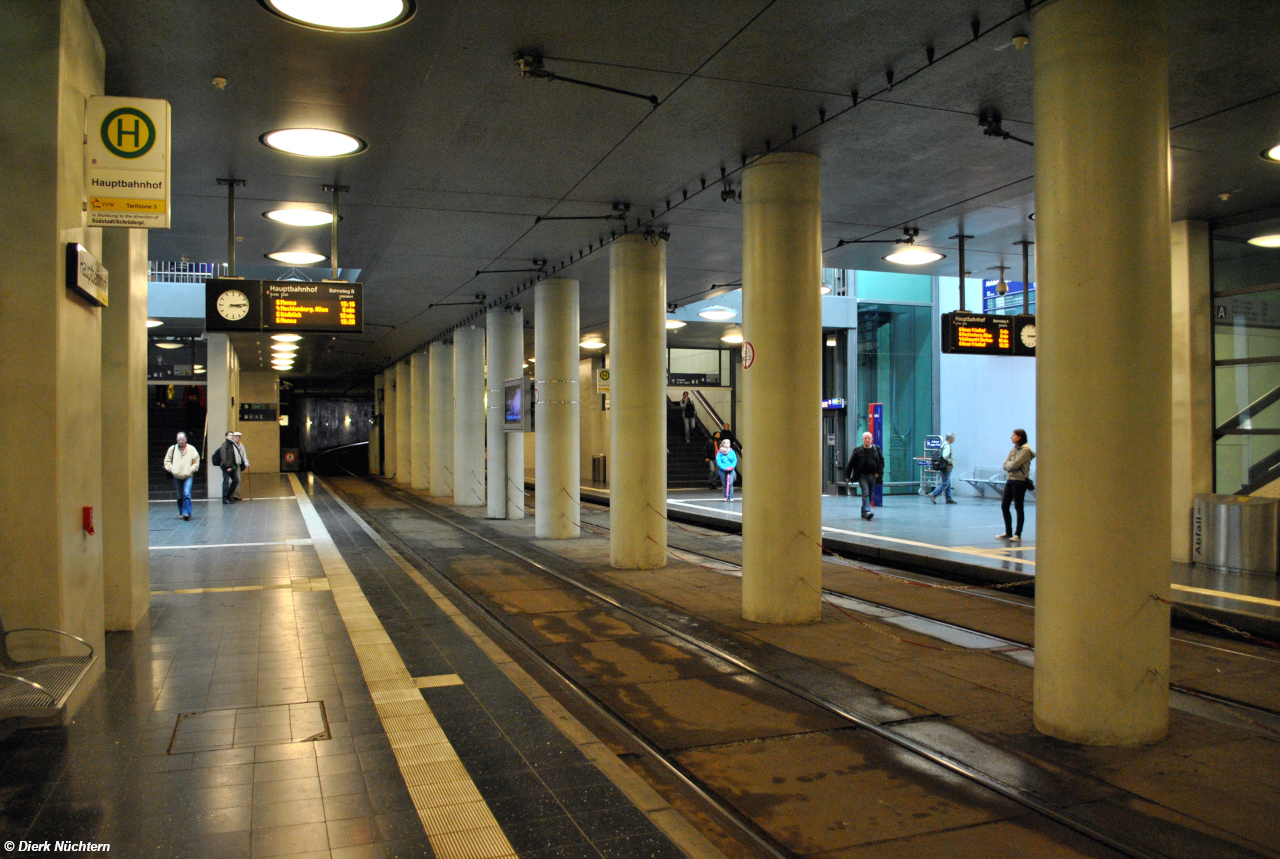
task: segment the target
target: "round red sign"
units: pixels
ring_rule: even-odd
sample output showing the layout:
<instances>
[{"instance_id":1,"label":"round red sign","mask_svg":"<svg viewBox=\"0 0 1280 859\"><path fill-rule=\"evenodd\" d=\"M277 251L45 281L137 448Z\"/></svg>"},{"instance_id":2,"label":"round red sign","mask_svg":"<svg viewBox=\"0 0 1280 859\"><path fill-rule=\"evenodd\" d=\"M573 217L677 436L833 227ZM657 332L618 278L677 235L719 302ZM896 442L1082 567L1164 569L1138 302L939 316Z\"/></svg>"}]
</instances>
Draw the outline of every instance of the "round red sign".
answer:
<instances>
[{"instance_id":1,"label":"round red sign","mask_svg":"<svg viewBox=\"0 0 1280 859\"><path fill-rule=\"evenodd\" d=\"M744 370L750 368L754 362L755 354L753 345L749 340L743 343L743 366Z\"/></svg>"}]
</instances>

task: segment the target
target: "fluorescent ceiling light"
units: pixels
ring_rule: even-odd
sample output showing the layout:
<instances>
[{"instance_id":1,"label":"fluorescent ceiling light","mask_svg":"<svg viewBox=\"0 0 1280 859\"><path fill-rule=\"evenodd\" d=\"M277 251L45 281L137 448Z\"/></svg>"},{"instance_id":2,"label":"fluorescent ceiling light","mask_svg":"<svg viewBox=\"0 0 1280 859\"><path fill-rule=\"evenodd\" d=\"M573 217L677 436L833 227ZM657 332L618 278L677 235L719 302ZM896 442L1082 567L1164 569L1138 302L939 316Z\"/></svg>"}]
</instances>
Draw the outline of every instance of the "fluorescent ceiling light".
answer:
<instances>
[{"instance_id":1,"label":"fluorescent ceiling light","mask_svg":"<svg viewBox=\"0 0 1280 859\"><path fill-rule=\"evenodd\" d=\"M312 28L327 30L365 32L391 28L403 23L413 16L415 9L414 0L259 0L266 9L293 23Z\"/></svg>"},{"instance_id":2,"label":"fluorescent ceiling light","mask_svg":"<svg viewBox=\"0 0 1280 859\"><path fill-rule=\"evenodd\" d=\"M1280 234L1270 234L1255 237L1248 240L1249 244L1265 248L1275 248L1280 247Z\"/></svg>"},{"instance_id":3,"label":"fluorescent ceiling light","mask_svg":"<svg viewBox=\"0 0 1280 859\"><path fill-rule=\"evenodd\" d=\"M353 154L363 151L366 147L365 141L351 135L331 130L310 128L292 128L277 130L265 133L259 139L266 146L286 153L307 157L335 157Z\"/></svg>"},{"instance_id":4,"label":"fluorescent ceiling light","mask_svg":"<svg viewBox=\"0 0 1280 859\"><path fill-rule=\"evenodd\" d=\"M302 251L285 251L266 254L267 258L293 265L307 265L322 261L327 258L322 254Z\"/></svg>"},{"instance_id":5,"label":"fluorescent ceiling light","mask_svg":"<svg viewBox=\"0 0 1280 859\"><path fill-rule=\"evenodd\" d=\"M293 333L281 333L270 336L273 341L287 343L293 343L301 340L303 336Z\"/></svg>"},{"instance_id":6,"label":"fluorescent ceiling light","mask_svg":"<svg viewBox=\"0 0 1280 859\"><path fill-rule=\"evenodd\" d=\"M736 311L722 306L714 305L698 313L699 316L713 321L726 321L735 318L737 315Z\"/></svg>"},{"instance_id":7,"label":"fluorescent ceiling light","mask_svg":"<svg viewBox=\"0 0 1280 859\"><path fill-rule=\"evenodd\" d=\"M146 328L153 328L161 326L164 324L161 320L153 319L148 319L146 323Z\"/></svg>"},{"instance_id":8,"label":"fluorescent ceiling light","mask_svg":"<svg viewBox=\"0 0 1280 859\"><path fill-rule=\"evenodd\" d=\"M671 318L667 318L665 324L666 330L677 330L686 326L687 323L681 320Z\"/></svg>"},{"instance_id":9,"label":"fluorescent ceiling light","mask_svg":"<svg viewBox=\"0 0 1280 859\"><path fill-rule=\"evenodd\" d=\"M912 266L925 264L945 258L946 255L923 248L911 246L907 246L882 258L885 261L902 265L908 265Z\"/></svg>"},{"instance_id":10,"label":"fluorescent ceiling light","mask_svg":"<svg viewBox=\"0 0 1280 859\"><path fill-rule=\"evenodd\" d=\"M307 227L331 224L333 219L332 213L313 209L283 209L264 212L264 217L273 221L290 226L301 227Z\"/></svg>"},{"instance_id":11,"label":"fluorescent ceiling light","mask_svg":"<svg viewBox=\"0 0 1280 859\"><path fill-rule=\"evenodd\" d=\"M593 350L605 348L606 343L598 338L592 338L590 339L585 339L579 343L582 348Z\"/></svg>"},{"instance_id":12,"label":"fluorescent ceiling light","mask_svg":"<svg viewBox=\"0 0 1280 859\"><path fill-rule=\"evenodd\" d=\"M171 350L174 349L182 348L184 344L173 342L159 342L155 344L158 348Z\"/></svg>"},{"instance_id":13,"label":"fluorescent ceiling light","mask_svg":"<svg viewBox=\"0 0 1280 859\"><path fill-rule=\"evenodd\" d=\"M740 344L744 341L744 337L741 331L727 333L721 337L722 342L737 345L735 344Z\"/></svg>"},{"instance_id":14,"label":"fluorescent ceiling light","mask_svg":"<svg viewBox=\"0 0 1280 859\"><path fill-rule=\"evenodd\" d=\"M274 343L271 347L272 351L278 353L289 353L298 351L300 347L295 344L289 343Z\"/></svg>"}]
</instances>

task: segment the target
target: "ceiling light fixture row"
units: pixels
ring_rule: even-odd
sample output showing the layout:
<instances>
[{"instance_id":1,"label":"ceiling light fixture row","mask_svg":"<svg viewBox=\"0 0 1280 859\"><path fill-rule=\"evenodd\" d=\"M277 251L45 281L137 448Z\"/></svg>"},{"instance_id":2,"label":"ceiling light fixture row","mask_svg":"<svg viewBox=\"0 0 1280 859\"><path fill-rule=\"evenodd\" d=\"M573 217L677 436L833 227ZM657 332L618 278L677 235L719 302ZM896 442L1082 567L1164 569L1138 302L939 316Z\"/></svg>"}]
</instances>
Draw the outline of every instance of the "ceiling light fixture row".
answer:
<instances>
[{"instance_id":1,"label":"ceiling light fixture row","mask_svg":"<svg viewBox=\"0 0 1280 859\"><path fill-rule=\"evenodd\" d=\"M970 21L971 39L940 55L929 45L925 46L926 64L896 80L899 85L937 63L972 45L985 36L1020 17L1030 10L1033 0L1024 0L1024 11L1015 13L984 29L979 18L975 14ZM792 140L805 136L825 124L850 112L860 104L892 90L895 83L895 73L891 67L886 69L886 86L867 96L861 96L858 86L850 87L851 103L829 115L823 106L818 107L818 122L803 129L793 125ZM548 277L556 274L587 255L580 248L576 255L572 254L536 278L525 281L518 287L494 302L489 309L512 299ZM725 192L730 186L726 180L775 150L770 139L764 141L764 153L753 157L745 152L740 155L740 164L731 170L722 163L719 178L724 185L722 200L727 201L731 195ZM946 256L920 247L890 254L898 264L919 265L945 258ZM538 74L532 54L517 53L516 62L522 76L550 78L554 73ZM665 200L664 215L693 197L706 191L708 184L704 176L699 178L699 187L689 194L687 186L674 204L669 198ZM624 220L623 233L654 225L660 215L656 206L650 209L650 219L646 222L643 216L637 217L634 229ZM482 315L483 311L479 311L432 338L428 343L448 337L461 326L472 323ZM528 60L528 74L522 64L522 58ZM588 252L594 252L595 248L588 244ZM608 243L602 240L599 245L601 249ZM838 247L851 242L842 240ZM909 241L899 240L903 244L914 244ZM622 91L628 95L639 94Z\"/></svg>"}]
</instances>

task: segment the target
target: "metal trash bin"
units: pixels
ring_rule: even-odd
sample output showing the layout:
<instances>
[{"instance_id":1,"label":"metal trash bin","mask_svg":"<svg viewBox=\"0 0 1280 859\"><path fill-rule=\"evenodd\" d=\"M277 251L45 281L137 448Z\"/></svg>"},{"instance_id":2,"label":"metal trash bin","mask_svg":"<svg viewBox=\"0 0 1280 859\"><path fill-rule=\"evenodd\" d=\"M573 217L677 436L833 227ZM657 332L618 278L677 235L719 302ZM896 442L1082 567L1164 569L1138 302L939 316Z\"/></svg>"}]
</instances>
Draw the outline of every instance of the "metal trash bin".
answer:
<instances>
[{"instance_id":1,"label":"metal trash bin","mask_svg":"<svg viewBox=\"0 0 1280 859\"><path fill-rule=\"evenodd\" d=\"M1194 497L1192 559L1196 564L1224 570L1277 573L1280 567L1280 499L1232 495L1199 494Z\"/></svg>"},{"instance_id":2,"label":"metal trash bin","mask_svg":"<svg viewBox=\"0 0 1280 859\"><path fill-rule=\"evenodd\" d=\"M606 483L608 479L607 472L607 457L604 453L592 456L592 481L595 483Z\"/></svg>"}]
</instances>

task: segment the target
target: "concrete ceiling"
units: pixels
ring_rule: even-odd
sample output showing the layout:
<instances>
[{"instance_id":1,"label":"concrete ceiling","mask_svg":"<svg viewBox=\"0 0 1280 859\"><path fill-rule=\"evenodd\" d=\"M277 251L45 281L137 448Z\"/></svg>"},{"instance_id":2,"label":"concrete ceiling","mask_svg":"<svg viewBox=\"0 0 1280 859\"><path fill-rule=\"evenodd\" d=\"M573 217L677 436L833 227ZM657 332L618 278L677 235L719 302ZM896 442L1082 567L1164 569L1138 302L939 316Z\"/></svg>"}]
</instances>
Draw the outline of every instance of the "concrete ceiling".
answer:
<instances>
[{"instance_id":1,"label":"concrete ceiling","mask_svg":"<svg viewBox=\"0 0 1280 859\"><path fill-rule=\"evenodd\" d=\"M974 275L997 263L1020 265L1019 239L1034 239L1034 149L981 134L978 112L998 109L1009 132L1033 141L1031 70L1034 36L1022 0L858 0L656 0L622 3L418 0L416 16L399 28L372 34L333 34L294 26L268 13L254 0L87 0L108 51L107 94L166 98L173 105L173 229L151 232L152 259L226 261L226 196L215 180L230 175L248 182L237 194L238 259L259 266L272 250L329 249L328 228L288 229L260 216L289 201L328 205L325 183L344 184L339 259L366 283L366 332L306 345L296 374L313 386L367 387L372 373L428 342L477 310L474 305L430 307L432 303L494 299L522 289L530 275L475 275L476 270L523 268L542 258L582 282L581 318L585 330L608 319L607 254L597 249L616 221L534 221L540 215L607 215L615 202L630 204L629 229L640 220L668 229L668 298L678 303L740 278L740 207L720 199L722 167L735 188L742 158L785 146L823 158L824 243L827 266L889 270L883 245L836 246L840 238L895 238L907 224L948 258L915 272L956 275L955 235L963 222ZM1265 0L1170 0L1173 217L1214 220L1280 207L1280 167L1257 156L1280 141L1279 4ZM355 134L369 143L367 151L344 159L305 159L276 153L257 142L261 133L287 126L329 127ZM554 72L659 97L660 105L563 83L519 78L512 59L516 50L538 51ZM1010 39L1021 32L1033 36L1027 50L1015 50ZM531 311L532 293L511 299ZM229 81L222 91L210 83L219 72Z\"/></svg>"}]
</instances>

